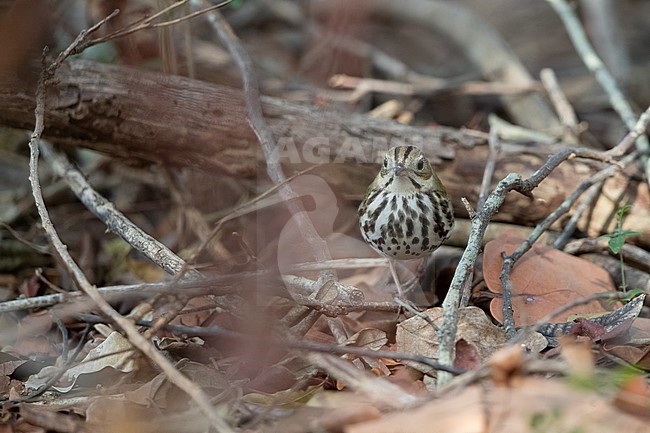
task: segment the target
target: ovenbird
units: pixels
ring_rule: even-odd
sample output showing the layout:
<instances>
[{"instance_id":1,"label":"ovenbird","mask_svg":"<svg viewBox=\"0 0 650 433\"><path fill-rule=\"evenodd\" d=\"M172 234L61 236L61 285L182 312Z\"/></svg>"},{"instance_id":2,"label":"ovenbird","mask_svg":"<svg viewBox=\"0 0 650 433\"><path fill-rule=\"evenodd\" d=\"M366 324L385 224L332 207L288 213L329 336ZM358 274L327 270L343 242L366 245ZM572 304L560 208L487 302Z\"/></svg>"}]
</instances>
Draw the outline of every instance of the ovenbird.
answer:
<instances>
[{"instance_id":1,"label":"ovenbird","mask_svg":"<svg viewBox=\"0 0 650 433\"><path fill-rule=\"evenodd\" d=\"M366 242L376 251L389 259L390 268L400 295L402 290L398 280L393 260L405 260L423 257L437 248L447 239L454 224L453 208L446 191L423 152L414 146L398 146L389 150L385 156L381 170L370 185L358 210L361 233Z\"/></svg>"}]
</instances>

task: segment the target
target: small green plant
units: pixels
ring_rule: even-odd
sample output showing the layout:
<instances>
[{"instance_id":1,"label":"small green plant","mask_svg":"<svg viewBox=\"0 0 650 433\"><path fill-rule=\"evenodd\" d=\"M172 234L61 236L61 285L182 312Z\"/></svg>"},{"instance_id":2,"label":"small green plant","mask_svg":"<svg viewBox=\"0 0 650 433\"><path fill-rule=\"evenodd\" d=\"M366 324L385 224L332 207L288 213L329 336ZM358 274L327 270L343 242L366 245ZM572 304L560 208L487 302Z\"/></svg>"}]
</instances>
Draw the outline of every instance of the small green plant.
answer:
<instances>
[{"instance_id":1,"label":"small green plant","mask_svg":"<svg viewBox=\"0 0 650 433\"><path fill-rule=\"evenodd\" d=\"M585 433L586 429L581 426L570 427L567 423L567 421L561 408L557 407L553 407L546 411L547 412L540 411L533 413L530 419L530 430L534 433Z\"/></svg>"},{"instance_id":2,"label":"small green plant","mask_svg":"<svg viewBox=\"0 0 650 433\"><path fill-rule=\"evenodd\" d=\"M623 230L622 225L622 221L624 214L633 206L629 205L625 205L618 210L616 214L616 229L611 233L600 236L609 238L608 246L611 251L619 256L621 271L621 285L620 287L623 292L627 292L627 286L625 278L624 257L623 259L622 249L627 237L638 235L641 233L630 230Z\"/></svg>"},{"instance_id":3,"label":"small green plant","mask_svg":"<svg viewBox=\"0 0 650 433\"><path fill-rule=\"evenodd\" d=\"M538 411L532 414L530 421L530 426L533 433L545 433L558 430L558 425L562 420L563 414L561 409L557 407L553 407L547 411Z\"/></svg>"}]
</instances>

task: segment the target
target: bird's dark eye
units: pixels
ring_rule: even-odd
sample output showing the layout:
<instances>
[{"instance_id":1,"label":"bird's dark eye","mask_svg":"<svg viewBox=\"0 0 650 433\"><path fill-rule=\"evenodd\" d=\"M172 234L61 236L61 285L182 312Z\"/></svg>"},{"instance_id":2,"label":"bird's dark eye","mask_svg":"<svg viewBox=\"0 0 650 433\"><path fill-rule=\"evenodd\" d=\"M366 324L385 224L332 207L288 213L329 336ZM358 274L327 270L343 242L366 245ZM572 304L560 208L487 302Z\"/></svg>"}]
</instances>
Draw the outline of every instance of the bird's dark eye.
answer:
<instances>
[{"instance_id":1,"label":"bird's dark eye","mask_svg":"<svg viewBox=\"0 0 650 433\"><path fill-rule=\"evenodd\" d=\"M388 164L388 160L386 159L384 159L383 166L385 168L386 168Z\"/></svg>"},{"instance_id":2,"label":"bird's dark eye","mask_svg":"<svg viewBox=\"0 0 650 433\"><path fill-rule=\"evenodd\" d=\"M418 160L417 167L418 170L422 170L424 167L424 159L422 158Z\"/></svg>"}]
</instances>

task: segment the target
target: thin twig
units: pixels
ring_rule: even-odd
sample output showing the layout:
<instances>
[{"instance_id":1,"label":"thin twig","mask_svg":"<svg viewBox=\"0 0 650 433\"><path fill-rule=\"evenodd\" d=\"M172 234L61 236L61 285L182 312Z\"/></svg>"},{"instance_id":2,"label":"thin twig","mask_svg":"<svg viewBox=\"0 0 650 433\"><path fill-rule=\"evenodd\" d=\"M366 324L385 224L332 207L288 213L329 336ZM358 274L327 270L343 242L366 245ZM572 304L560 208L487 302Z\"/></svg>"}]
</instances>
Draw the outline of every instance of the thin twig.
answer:
<instances>
[{"instance_id":1,"label":"thin twig","mask_svg":"<svg viewBox=\"0 0 650 433\"><path fill-rule=\"evenodd\" d=\"M131 221L123 214L109 201L97 192L87 181L85 176L73 166L64 154L55 150L50 143L41 140L40 147L44 158L49 164L56 176L63 178L80 201L111 230L136 250L140 252L171 275L176 275L184 268L185 262L166 246L145 232ZM193 270L192 275L197 278L199 273Z\"/></svg>"},{"instance_id":2,"label":"thin twig","mask_svg":"<svg viewBox=\"0 0 650 433\"><path fill-rule=\"evenodd\" d=\"M355 303L334 301L322 302L292 293L292 299L296 301L299 305L321 312L331 317L345 315L354 312L399 312L401 306L392 301L380 302L374 302L370 301Z\"/></svg>"},{"instance_id":3,"label":"thin twig","mask_svg":"<svg viewBox=\"0 0 650 433\"><path fill-rule=\"evenodd\" d=\"M461 197L461 201L465 207L468 213L468 216L470 220L476 217L476 212L472 206L469 202L466 197Z\"/></svg>"},{"instance_id":4,"label":"thin twig","mask_svg":"<svg viewBox=\"0 0 650 433\"><path fill-rule=\"evenodd\" d=\"M591 45L580 22L571 7L563 0L547 0L555 10L562 20L573 43L576 50L586 66L592 72L599 83L608 96L612 106L630 130L634 129L637 119L630 104L616 82ZM646 181L650 183L650 166L648 162L648 156L650 152L650 145L646 136L640 136L636 141L636 145L643 162Z\"/></svg>"},{"instance_id":5,"label":"thin twig","mask_svg":"<svg viewBox=\"0 0 650 433\"><path fill-rule=\"evenodd\" d=\"M565 161L577 157L599 161L614 165L620 169L624 166L610 155L605 152L599 152L592 149L584 148L575 148L573 149L567 149L550 156L545 164L543 165L534 173L528 178L522 181L521 185L516 188L517 191L527 196L531 196L532 190L538 186L540 182L548 176L558 166Z\"/></svg>"},{"instance_id":6,"label":"thin twig","mask_svg":"<svg viewBox=\"0 0 650 433\"><path fill-rule=\"evenodd\" d=\"M330 377L335 378L348 386L363 396L364 401L368 401L380 407L398 410L404 410L417 404L422 399L382 377L378 377L370 372L358 369L353 363L328 353L315 353L313 351L305 354L306 359L320 370L326 372ZM312 429L312 431L325 431L330 429L323 428L321 429ZM341 430L336 428L333 430Z\"/></svg>"},{"instance_id":7,"label":"thin twig","mask_svg":"<svg viewBox=\"0 0 650 433\"><path fill-rule=\"evenodd\" d=\"M218 4L209 6L205 8L172 20L156 23L152 23L158 18L189 2L191 0L180 0L161 10L152 15L141 18L123 28L109 34L86 42L80 45L79 50L81 51L92 46L118 38L123 37L142 30L165 27L177 24L214 10L224 7L234 0L226 0Z\"/></svg>"},{"instance_id":8,"label":"thin twig","mask_svg":"<svg viewBox=\"0 0 650 433\"><path fill-rule=\"evenodd\" d=\"M259 140L265 155L268 175L275 184L281 184L287 179L280 164L279 152L271 130L264 117L261 106L259 86L252 62L245 48L241 43L227 22L217 10L206 16L221 40L228 48L242 75L243 89L249 124ZM319 236L308 217L304 207L301 202L293 200L298 197L289 185L285 184L279 190L280 196L285 200L286 204L301 230L315 257L319 260L330 260L331 256L324 240ZM326 280L336 279L336 273L325 270L322 276Z\"/></svg>"},{"instance_id":9,"label":"thin twig","mask_svg":"<svg viewBox=\"0 0 650 433\"><path fill-rule=\"evenodd\" d=\"M497 115L491 112L488 116L488 122L491 128L496 128L498 135L502 140L506 140L518 142L534 142L540 144L552 144L558 141L557 135L561 132L557 130L557 133L551 134L534 129L526 128L516 124L513 124L501 118Z\"/></svg>"},{"instance_id":10,"label":"thin twig","mask_svg":"<svg viewBox=\"0 0 650 433\"><path fill-rule=\"evenodd\" d=\"M500 277L502 292L502 313L504 330L508 339L512 339L515 334L514 311L512 305L512 284L510 278L511 270L515 263L512 257L507 256L505 252L501 252L501 257L503 262Z\"/></svg>"},{"instance_id":11,"label":"thin twig","mask_svg":"<svg viewBox=\"0 0 650 433\"><path fill-rule=\"evenodd\" d=\"M427 95L442 90L451 90L455 88L448 85L441 87L441 83L435 80L435 85L427 82L422 84L397 82L397 81L355 77L343 74L339 74L331 77L328 81L329 86L339 89L351 89L351 92L344 92L339 96L329 98L347 102L355 102L360 100L368 94L375 93L393 95ZM456 92L464 94L472 94L483 95L487 94L516 95L539 91L537 83L526 84L520 87L502 83L480 82L464 82L456 86Z\"/></svg>"},{"instance_id":12,"label":"thin twig","mask_svg":"<svg viewBox=\"0 0 650 433\"><path fill-rule=\"evenodd\" d=\"M511 173L499 182L486 201L483 207L477 211L476 217L471 220L471 230L468 244L458 265L447 295L443 303L443 319L442 330L439 341L440 345L439 359L441 363L450 365L453 360L455 339L457 327L457 315L462 292L473 272L475 261L481 249L482 239L490 219L499 209L505 199L506 194L513 190L532 198L532 191L559 165L566 160L578 157L606 162L613 164L618 168L622 165L606 154L583 148L576 148L561 151L549 157L544 165L543 165L527 179L522 179L520 175ZM442 373L438 376L439 384L443 385L450 380L450 376Z\"/></svg>"},{"instance_id":13,"label":"thin twig","mask_svg":"<svg viewBox=\"0 0 650 433\"><path fill-rule=\"evenodd\" d=\"M535 331L548 324L556 317L564 313L573 309L578 306L587 304L595 300L605 299L608 300L620 300L630 297L629 293L621 292L602 292L598 293L594 293L590 295L578 298L569 303L556 308L537 321L531 328Z\"/></svg>"},{"instance_id":14,"label":"thin twig","mask_svg":"<svg viewBox=\"0 0 650 433\"><path fill-rule=\"evenodd\" d=\"M602 180L591 185L578 205L565 226L562 232L553 243L553 248L559 249L563 249L566 244L570 239L578 223L584 212L591 208L600 195L602 185L605 179Z\"/></svg>"},{"instance_id":15,"label":"thin twig","mask_svg":"<svg viewBox=\"0 0 650 433\"><path fill-rule=\"evenodd\" d=\"M395 302L415 316L419 317L425 321L433 328L434 332L438 333L440 330L431 317L424 313L417 310L406 302L398 297L394 297Z\"/></svg>"},{"instance_id":16,"label":"thin twig","mask_svg":"<svg viewBox=\"0 0 650 433\"><path fill-rule=\"evenodd\" d=\"M458 264L447 295L443 302L443 321L439 341L439 360L442 364L449 365L453 364L456 333L458 325L457 321L459 304L465 286L473 273L475 262L482 248L482 240L490 219L499 209L505 199L506 194L517 186L521 181L521 176L511 172L497 184L482 208L478 210L476 215L471 221L471 230L467 246ZM438 377L438 383L441 387L452 378L442 372Z\"/></svg>"},{"instance_id":17,"label":"thin twig","mask_svg":"<svg viewBox=\"0 0 650 433\"><path fill-rule=\"evenodd\" d=\"M497 159L500 151L500 142L497 128L493 125L490 129L488 142L489 148L488 155L481 183L479 197L477 203L477 207L478 209L482 208L487 198L489 187L493 177Z\"/></svg>"},{"instance_id":18,"label":"thin twig","mask_svg":"<svg viewBox=\"0 0 650 433\"><path fill-rule=\"evenodd\" d=\"M35 127L29 143L30 154L29 173L29 178L36 206L44 230L54 250L76 283L87 296L93 301L100 311L112 320L126 335L132 344L167 374L169 380L190 396L209 420L214 427L225 432L232 431L222 418L210 404L209 396L197 385L189 379L178 372L172 363L147 340L140 334L131 321L123 317L101 296L96 287L91 284L69 253L67 247L61 240L49 216L43 197L39 180L38 163L40 151L39 144L44 127L45 97L45 91L46 83L54 76L56 63L45 68L45 49L44 53L42 71L36 90ZM76 47L84 38L78 37L66 51L73 52Z\"/></svg>"},{"instance_id":19,"label":"thin twig","mask_svg":"<svg viewBox=\"0 0 650 433\"><path fill-rule=\"evenodd\" d=\"M460 2L436 1L411 1L375 0L367 3L366 11L400 22L405 26L414 25L422 26L441 34L454 43L467 59L488 79L516 86L527 85L534 81L520 60L504 42L502 37L483 19ZM505 108L516 123L538 130L558 130L560 125L551 109L539 95L532 94L527 97L506 97L502 99ZM335 7L333 2L322 2L321 7L331 9Z\"/></svg>"},{"instance_id":20,"label":"thin twig","mask_svg":"<svg viewBox=\"0 0 650 433\"><path fill-rule=\"evenodd\" d=\"M237 218L262 209L276 203L259 203L264 199L274 193L285 184L302 175L314 169L319 166L312 166L291 176L281 183L274 185L270 188L249 201L236 207L218 220L214 225L208 236L200 244L187 260L188 265L194 263L199 256L203 253L212 240L219 232L224 224ZM300 200L299 197L294 200Z\"/></svg>"},{"instance_id":21,"label":"thin twig","mask_svg":"<svg viewBox=\"0 0 650 433\"><path fill-rule=\"evenodd\" d=\"M78 266L68 252L66 246L59 237L51 221L43 199L39 181L38 169L39 147L40 136L44 128L43 116L45 103L45 90L46 74L45 69L39 81L36 96L36 125L29 144L30 150L30 180L33 194L42 225L54 249L82 291L90 297L98 308L122 330L132 344L165 372L169 380L190 396L215 428L221 431L228 432L232 430L210 404L210 398L201 388L189 379L178 372L172 363L147 340L142 336L131 322L116 311L100 294L95 287L86 278L83 272Z\"/></svg>"},{"instance_id":22,"label":"thin twig","mask_svg":"<svg viewBox=\"0 0 650 433\"><path fill-rule=\"evenodd\" d=\"M580 0L579 5L581 17L592 38L595 49L602 57L604 62L611 70L613 76L622 81L625 88L626 80L632 79L630 75L631 63L629 45L625 35L628 31L623 29L625 16L621 15L624 8L620 8L619 2L608 0Z\"/></svg>"},{"instance_id":23,"label":"thin twig","mask_svg":"<svg viewBox=\"0 0 650 433\"><path fill-rule=\"evenodd\" d=\"M343 259L335 259L319 262L310 262L294 264L287 269L291 272L314 271L328 269L353 269L364 268L389 267L389 263L388 259L382 258L347 258Z\"/></svg>"},{"instance_id":24,"label":"thin twig","mask_svg":"<svg viewBox=\"0 0 650 433\"><path fill-rule=\"evenodd\" d=\"M419 73L413 70L405 63L377 47L359 39L353 38L348 34L340 35L334 32L325 32L320 26L312 24L307 27L307 30L314 39L320 41L326 39L328 44L335 47L340 48L360 57L367 58L371 61L376 68L390 78L397 81L404 81L413 85L422 92L429 93L447 89L453 86L457 86L466 81L465 79L446 80ZM307 55L308 59L303 59L303 62L313 64L319 61L317 50L313 50L313 56Z\"/></svg>"},{"instance_id":25,"label":"thin twig","mask_svg":"<svg viewBox=\"0 0 650 433\"><path fill-rule=\"evenodd\" d=\"M354 77L343 74L338 74L333 76L328 80L328 84L334 88L353 89L353 92L345 92L343 96L335 98L338 100L349 102L356 102L360 100L368 94L375 93L394 95L416 95L416 88L413 84L386 80Z\"/></svg>"},{"instance_id":26,"label":"thin twig","mask_svg":"<svg viewBox=\"0 0 650 433\"><path fill-rule=\"evenodd\" d=\"M609 156L617 157L621 156L627 152L632 147L639 137L645 134L650 124L650 105L642 114L634 126L619 143L619 144L606 152Z\"/></svg>"},{"instance_id":27,"label":"thin twig","mask_svg":"<svg viewBox=\"0 0 650 433\"><path fill-rule=\"evenodd\" d=\"M578 120L575 112L568 99L562 90L559 84L553 69L545 68L540 71L540 78L555 109L561 122L566 130L563 139L570 143L577 143L579 139Z\"/></svg>"},{"instance_id":28,"label":"thin twig","mask_svg":"<svg viewBox=\"0 0 650 433\"><path fill-rule=\"evenodd\" d=\"M462 374L464 370L440 364L435 359L409 353L396 352L383 350L374 350L361 347L336 345L301 339L287 338L279 336L269 336L252 335L227 329L219 326L198 327L166 324L164 329L178 335L197 336L201 337L218 336L239 342L244 341L254 341L264 345L285 346L292 349L346 355L346 354L377 359L389 359L416 362L440 371L445 371L455 375ZM87 323L105 323L104 319L98 316L84 314L79 317ZM152 321L140 320L135 323L139 326L150 327L154 325Z\"/></svg>"},{"instance_id":29,"label":"thin twig","mask_svg":"<svg viewBox=\"0 0 650 433\"><path fill-rule=\"evenodd\" d=\"M262 281L272 284L280 285L283 283L278 279L274 279L274 274L269 271L258 271L256 272L246 272L222 275L206 275L202 280L193 280L169 281L157 283L148 283L105 287L97 289L104 298L113 302L125 299L146 299L159 294L173 294L181 290L187 297L195 297L209 294L217 296L238 293L248 286L244 283L256 281L258 285ZM77 309L81 310L88 309L88 305L80 305L74 308L74 303L85 297L82 292L65 292L8 301L0 303L0 313L30 309L43 308L59 304L69 303L71 310Z\"/></svg>"},{"instance_id":30,"label":"thin twig","mask_svg":"<svg viewBox=\"0 0 650 433\"><path fill-rule=\"evenodd\" d=\"M582 183L550 214L540 223L534 229L529 236L512 254L508 255L502 254L503 261L502 270L500 276L503 294L503 322L508 338L513 338L515 331L511 294L512 288L510 277L512 269L517 261L526 253L545 231L549 229L552 224L569 211L578 198L588 189L594 185L604 181L604 180L613 175L623 166L633 161L636 157L636 153L633 153L624 158L622 162L605 168ZM560 158L554 157L567 152L565 151L550 157L546 164L557 162Z\"/></svg>"},{"instance_id":31,"label":"thin twig","mask_svg":"<svg viewBox=\"0 0 650 433\"><path fill-rule=\"evenodd\" d=\"M552 224L569 211L578 198L590 187L603 181L621 170L621 168L632 162L636 158L637 154L633 153L624 158L620 164L609 166L596 173L582 183L550 214L541 222L534 229L527 240L516 250L509 256L516 261L526 252L527 252L539 238Z\"/></svg>"},{"instance_id":32,"label":"thin twig","mask_svg":"<svg viewBox=\"0 0 650 433\"><path fill-rule=\"evenodd\" d=\"M82 30L71 44L63 51L56 58L48 67L49 73L53 74L59 67L65 59L66 59L71 55L76 54L83 51L82 45L86 42L86 38L97 30L107 22L118 14L119 10L116 9L106 17L88 29Z\"/></svg>"},{"instance_id":33,"label":"thin twig","mask_svg":"<svg viewBox=\"0 0 650 433\"><path fill-rule=\"evenodd\" d=\"M618 258L611 250L608 244L608 239L601 237L596 238L587 238L577 239L570 242L564 247L564 251L569 254L578 255L590 253L605 253ZM634 267L647 273L650 272L650 253L644 249L628 243L624 243L621 249L622 254L626 262L632 262Z\"/></svg>"},{"instance_id":34,"label":"thin twig","mask_svg":"<svg viewBox=\"0 0 650 433\"><path fill-rule=\"evenodd\" d=\"M248 121L259 141L265 156L267 173L274 184L282 184L286 178L280 162L280 152L271 130L263 115L259 86L252 61L247 51L228 23L218 11L205 15L221 41L225 44L239 69L242 76L242 85ZM317 261L331 260L331 255L326 241L320 237L309 217L301 201L295 200L298 196L289 184L283 184L278 193L283 200L302 236ZM335 270L327 269L319 272L317 285L321 286L339 279ZM333 326L332 319L328 319L328 323ZM196 4L200 0L191 0Z\"/></svg>"},{"instance_id":35,"label":"thin twig","mask_svg":"<svg viewBox=\"0 0 650 433\"><path fill-rule=\"evenodd\" d=\"M19 242L34 250L40 254L49 255L50 251L47 246L40 245L25 238L18 232L15 230L8 224L0 220L0 227L8 231L11 236L12 236Z\"/></svg>"},{"instance_id":36,"label":"thin twig","mask_svg":"<svg viewBox=\"0 0 650 433\"><path fill-rule=\"evenodd\" d=\"M64 364L58 367L55 373L53 374L38 388L31 392L14 400L10 400L8 404L17 404L21 402L28 402L43 394L51 388L75 363L75 359L81 351L92 328L89 323L82 332L78 343L73 353L68 358L64 357L64 353L61 354L61 358L64 362ZM63 333L67 333L67 330L61 320L57 320L57 324L60 323L59 327ZM61 338L64 345L67 341L67 335L62 335Z\"/></svg>"}]
</instances>

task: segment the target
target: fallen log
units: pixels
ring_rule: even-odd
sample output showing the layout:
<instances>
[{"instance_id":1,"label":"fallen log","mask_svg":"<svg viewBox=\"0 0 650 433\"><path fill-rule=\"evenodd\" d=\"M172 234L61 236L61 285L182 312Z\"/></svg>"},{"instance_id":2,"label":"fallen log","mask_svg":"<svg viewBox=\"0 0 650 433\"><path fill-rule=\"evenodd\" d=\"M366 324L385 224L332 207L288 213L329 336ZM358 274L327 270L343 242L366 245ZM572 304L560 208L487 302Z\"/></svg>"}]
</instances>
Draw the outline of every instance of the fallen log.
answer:
<instances>
[{"instance_id":1,"label":"fallen log","mask_svg":"<svg viewBox=\"0 0 650 433\"><path fill-rule=\"evenodd\" d=\"M44 137L60 144L90 148L117 157L135 161L139 160L179 167L191 167L241 178L264 177L263 158L256 139L248 124L240 90L177 76L120 66L78 60L65 63L56 73L57 82L49 88L46 105ZM343 113L314 106L265 97L262 106L281 150L278 155L289 168L298 169L317 164L332 163L335 172L354 166L378 162L389 147L400 144L413 144L422 147L435 164L451 195L458 213L466 215L460 197L467 197L472 204L476 200L487 155L487 135L481 132L442 127L405 126L392 121L372 119L357 114ZM560 166L535 192L534 200L513 193L495 219L520 224L535 224L553 210L586 178L597 171L600 165L590 162L572 160ZM15 80L0 80L0 124L16 128L33 129L34 87ZM504 142L494 178L495 183L511 171L526 176L543 164L547 156L564 148L563 144L523 144ZM629 202L638 202L628 217L629 227L642 232L640 244L650 244L650 218L647 214L648 192L624 175L611 181L617 198L629 196ZM590 221L584 223L581 229L595 235L611 230L617 205L608 194L602 194ZM346 176L337 174L326 176L353 197L360 198L376 168L362 172L361 181L349 182Z\"/></svg>"}]
</instances>

